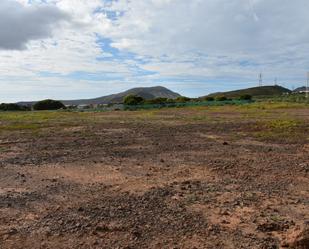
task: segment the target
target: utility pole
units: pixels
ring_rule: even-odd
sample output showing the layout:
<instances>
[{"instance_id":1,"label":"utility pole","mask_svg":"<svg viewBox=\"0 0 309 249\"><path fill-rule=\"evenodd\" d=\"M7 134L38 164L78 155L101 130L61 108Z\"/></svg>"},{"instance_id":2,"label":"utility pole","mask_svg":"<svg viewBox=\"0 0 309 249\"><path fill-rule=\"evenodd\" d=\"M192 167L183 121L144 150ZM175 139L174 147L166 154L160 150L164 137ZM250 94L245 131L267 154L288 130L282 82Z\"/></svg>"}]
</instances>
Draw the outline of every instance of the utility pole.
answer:
<instances>
[{"instance_id":1,"label":"utility pole","mask_svg":"<svg viewBox=\"0 0 309 249\"><path fill-rule=\"evenodd\" d=\"M276 87L278 85L277 82L277 76L274 81Z\"/></svg>"},{"instance_id":2,"label":"utility pole","mask_svg":"<svg viewBox=\"0 0 309 249\"><path fill-rule=\"evenodd\" d=\"M309 72L307 72L307 79L306 92L306 99L308 99L309 97Z\"/></svg>"},{"instance_id":3,"label":"utility pole","mask_svg":"<svg viewBox=\"0 0 309 249\"><path fill-rule=\"evenodd\" d=\"M261 72L259 75L259 87L262 87L263 85L263 76Z\"/></svg>"}]
</instances>

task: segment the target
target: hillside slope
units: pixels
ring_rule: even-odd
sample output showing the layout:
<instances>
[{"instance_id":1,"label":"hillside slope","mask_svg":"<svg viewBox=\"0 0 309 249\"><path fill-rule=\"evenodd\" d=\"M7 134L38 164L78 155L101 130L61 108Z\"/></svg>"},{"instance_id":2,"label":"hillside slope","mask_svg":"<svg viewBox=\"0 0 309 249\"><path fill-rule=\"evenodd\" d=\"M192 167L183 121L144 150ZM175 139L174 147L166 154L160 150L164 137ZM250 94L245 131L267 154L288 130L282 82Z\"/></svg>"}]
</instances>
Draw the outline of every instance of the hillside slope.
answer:
<instances>
[{"instance_id":1,"label":"hillside slope","mask_svg":"<svg viewBox=\"0 0 309 249\"><path fill-rule=\"evenodd\" d=\"M60 101L66 105L76 105L87 104L85 105L94 104L103 104L116 103L120 103L122 102L124 97L131 94L136 95L137 95L146 99L151 99L160 97L174 99L181 96L181 95L161 86L158 86L154 87L147 87L135 88L119 93L92 99L88 99L68 100L62 100ZM36 103L34 102L20 102L17 104L24 105L28 105Z\"/></svg>"},{"instance_id":2,"label":"hillside slope","mask_svg":"<svg viewBox=\"0 0 309 249\"><path fill-rule=\"evenodd\" d=\"M294 90L293 91L294 93L305 92L307 91L307 87L305 86L297 88Z\"/></svg>"},{"instance_id":3,"label":"hillside slope","mask_svg":"<svg viewBox=\"0 0 309 249\"><path fill-rule=\"evenodd\" d=\"M285 93L289 93L292 92L288 89L281 86L264 86L260 87L256 87L238 90L226 92L221 92L213 93L207 96L215 97L220 96L225 96L229 98L236 98L242 95L248 94L254 97L268 96L272 96L281 95Z\"/></svg>"}]
</instances>

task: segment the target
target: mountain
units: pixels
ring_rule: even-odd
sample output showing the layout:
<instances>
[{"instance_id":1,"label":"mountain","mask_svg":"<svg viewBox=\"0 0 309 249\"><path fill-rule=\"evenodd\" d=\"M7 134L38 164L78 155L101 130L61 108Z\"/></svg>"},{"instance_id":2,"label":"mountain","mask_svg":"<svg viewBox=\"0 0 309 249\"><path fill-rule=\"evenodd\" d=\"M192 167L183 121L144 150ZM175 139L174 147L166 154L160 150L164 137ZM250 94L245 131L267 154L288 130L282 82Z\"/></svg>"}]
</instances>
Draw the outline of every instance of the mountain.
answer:
<instances>
[{"instance_id":1,"label":"mountain","mask_svg":"<svg viewBox=\"0 0 309 249\"><path fill-rule=\"evenodd\" d=\"M292 92L288 89L281 86L276 86L278 85L274 86L266 86L256 87L238 90L226 92L219 92L208 95L210 97L224 96L230 98L236 98L242 96L240 95L245 95L247 94L252 96L255 97L270 96L281 95L285 93L289 93Z\"/></svg>"},{"instance_id":2,"label":"mountain","mask_svg":"<svg viewBox=\"0 0 309 249\"><path fill-rule=\"evenodd\" d=\"M307 87L305 86L297 88L296 89L292 91L295 93L303 93L307 91Z\"/></svg>"},{"instance_id":3,"label":"mountain","mask_svg":"<svg viewBox=\"0 0 309 249\"><path fill-rule=\"evenodd\" d=\"M145 87L135 88L119 93L92 99L88 99L68 100L61 100L62 103L66 105L79 105L83 104L87 105L92 104L101 104L120 103L124 100L122 99L128 95L134 94L132 95L137 95L144 98L145 99L152 99L160 97L165 98L176 99L176 98L181 96L181 95L161 86L158 86L154 87ZM17 104L24 105L31 105L35 103L36 102L20 102Z\"/></svg>"}]
</instances>

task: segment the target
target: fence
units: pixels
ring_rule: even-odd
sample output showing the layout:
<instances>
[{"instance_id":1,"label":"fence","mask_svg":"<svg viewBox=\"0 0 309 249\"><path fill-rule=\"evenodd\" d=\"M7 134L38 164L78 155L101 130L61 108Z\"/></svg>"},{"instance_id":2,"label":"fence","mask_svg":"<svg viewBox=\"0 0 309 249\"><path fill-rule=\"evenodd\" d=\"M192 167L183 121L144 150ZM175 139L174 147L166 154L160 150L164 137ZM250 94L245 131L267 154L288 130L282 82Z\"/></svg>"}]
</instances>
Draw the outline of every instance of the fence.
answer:
<instances>
[{"instance_id":1,"label":"fence","mask_svg":"<svg viewBox=\"0 0 309 249\"><path fill-rule=\"evenodd\" d=\"M156 109L165 108L180 107L184 107L213 106L235 105L242 105L254 102L251 100L228 100L226 101L210 101L196 102L176 103L172 103L152 104L145 104L130 106L132 105L124 105L124 110L132 110L130 111L139 110Z\"/></svg>"},{"instance_id":2,"label":"fence","mask_svg":"<svg viewBox=\"0 0 309 249\"><path fill-rule=\"evenodd\" d=\"M134 111L137 110L148 110L152 109L171 108L189 107L208 106L214 106L235 105L242 105L247 104L255 102L251 100L227 100L225 101L210 101L196 102L174 103L149 104L134 105L130 105L118 104L116 106L106 107L91 108L79 110L78 111L85 112L102 112L120 110ZM77 111L78 110L71 110L73 111Z\"/></svg>"}]
</instances>

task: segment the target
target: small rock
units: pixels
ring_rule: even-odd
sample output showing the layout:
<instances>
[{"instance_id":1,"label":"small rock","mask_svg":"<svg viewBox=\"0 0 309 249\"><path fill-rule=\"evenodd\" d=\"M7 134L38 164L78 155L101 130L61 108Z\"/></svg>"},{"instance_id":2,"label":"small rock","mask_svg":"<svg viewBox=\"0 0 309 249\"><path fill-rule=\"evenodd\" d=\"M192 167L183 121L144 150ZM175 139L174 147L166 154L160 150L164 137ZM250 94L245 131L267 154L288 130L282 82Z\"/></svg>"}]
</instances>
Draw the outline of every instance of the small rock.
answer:
<instances>
[{"instance_id":1,"label":"small rock","mask_svg":"<svg viewBox=\"0 0 309 249\"><path fill-rule=\"evenodd\" d=\"M2 237L2 238L4 241L9 239L9 235L7 234Z\"/></svg>"},{"instance_id":2,"label":"small rock","mask_svg":"<svg viewBox=\"0 0 309 249\"><path fill-rule=\"evenodd\" d=\"M14 235L18 233L18 230L15 228L11 228L8 232L7 234L10 235Z\"/></svg>"},{"instance_id":3,"label":"small rock","mask_svg":"<svg viewBox=\"0 0 309 249\"><path fill-rule=\"evenodd\" d=\"M132 233L132 235L136 238L140 238L141 237L141 233L137 230L134 230Z\"/></svg>"},{"instance_id":4,"label":"small rock","mask_svg":"<svg viewBox=\"0 0 309 249\"><path fill-rule=\"evenodd\" d=\"M84 208L83 207L79 207L78 210L78 212L83 212L84 210Z\"/></svg>"},{"instance_id":5,"label":"small rock","mask_svg":"<svg viewBox=\"0 0 309 249\"><path fill-rule=\"evenodd\" d=\"M106 226L104 225L102 226L97 226L95 229L96 232L106 232L110 229Z\"/></svg>"},{"instance_id":6,"label":"small rock","mask_svg":"<svg viewBox=\"0 0 309 249\"><path fill-rule=\"evenodd\" d=\"M229 216L231 214L226 210L222 210L220 213L220 214L225 216Z\"/></svg>"}]
</instances>

